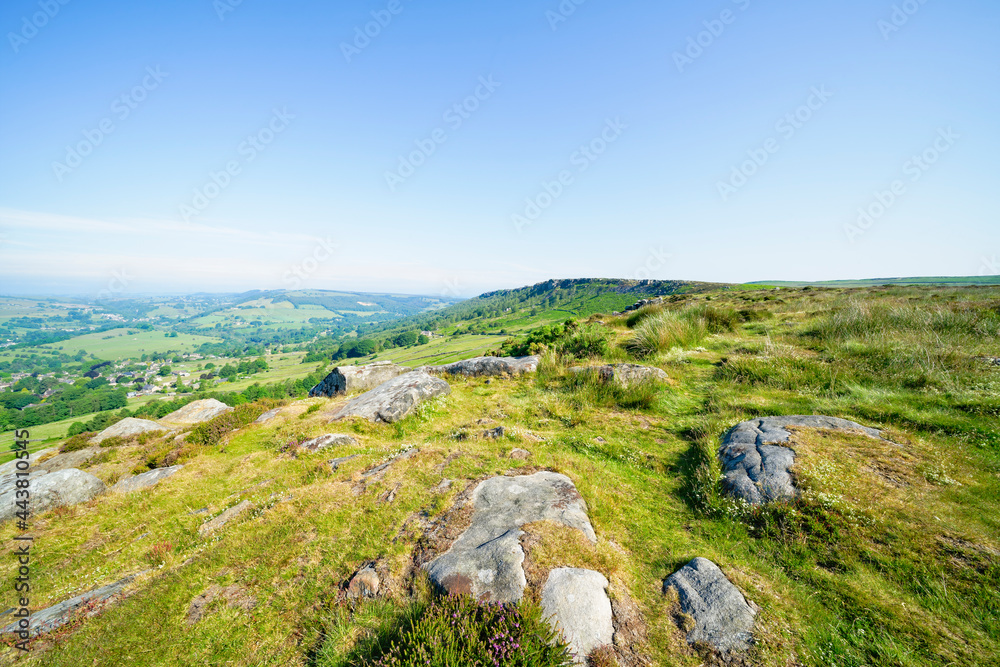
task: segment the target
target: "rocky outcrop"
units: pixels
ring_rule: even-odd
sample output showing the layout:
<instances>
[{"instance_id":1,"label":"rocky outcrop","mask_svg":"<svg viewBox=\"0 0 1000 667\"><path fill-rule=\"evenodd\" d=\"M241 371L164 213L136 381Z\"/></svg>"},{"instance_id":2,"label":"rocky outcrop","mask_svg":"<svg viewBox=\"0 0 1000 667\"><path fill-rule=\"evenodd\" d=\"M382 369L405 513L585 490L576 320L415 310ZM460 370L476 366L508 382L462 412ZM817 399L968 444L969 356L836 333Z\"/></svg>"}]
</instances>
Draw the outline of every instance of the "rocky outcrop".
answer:
<instances>
[{"instance_id":1,"label":"rocky outcrop","mask_svg":"<svg viewBox=\"0 0 1000 667\"><path fill-rule=\"evenodd\" d=\"M641 299L632 305L625 308L624 312L631 312L646 306L657 305L664 303L665 299L661 296L644 299Z\"/></svg>"},{"instance_id":2,"label":"rocky outcrop","mask_svg":"<svg viewBox=\"0 0 1000 667\"><path fill-rule=\"evenodd\" d=\"M92 447L59 454L48 457L41 457L35 464L31 466L32 472L37 474L40 470L49 473L71 468L78 468L83 465L96 455L101 452L101 449Z\"/></svg>"},{"instance_id":3,"label":"rocky outcrop","mask_svg":"<svg viewBox=\"0 0 1000 667\"><path fill-rule=\"evenodd\" d=\"M377 596L380 588L380 579L374 567L370 566L366 566L358 571L352 578L349 583L347 590L347 599L369 598L373 598Z\"/></svg>"},{"instance_id":4,"label":"rocky outcrop","mask_svg":"<svg viewBox=\"0 0 1000 667\"><path fill-rule=\"evenodd\" d=\"M421 367L427 372L437 374L461 375L468 377L503 376L517 375L536 371L539 360L539 356L526 356L522 357L479 357L460 361L444 365Z\"/></svg>"},{"instance_id":5,"label":"rocky outcrop","mask_svg":"<svg viewBox=\"0 0 1000 667\"><path fill-rule=\"evenodd\" d=\"M349 435L336 433L327 433L314 438L300 444L298 449L314 452L328 447L335 446L350 445L354 446L358 445L357 440Z\"/></svg>"},{"instance_id":6,"label":"rocky outcrop","mask_svg":"<svg viewBox=\"0 0 1000 667\"><path fill-rule=\"evenodd\" d=\"M331 422L351 416L361 417L370 421L392 423L402 419L421 403L433 397L450 394L451 389L447 382L423 372L414 371L391 379L351 400L333 415Z\"/></svg>"},{"instance_id":7,"label":"rocky outcrop","mask_svg":"<svg viewBox=\"0 0 1000 667\"><path fill-rule=\"evenodd\" d=\"M323 380L310 390L309 397L319 396L332 397L358 391L366 391L374 388L389 380L411 371L408 367L400 366L388 361L384 361L358 366L343 366L334 368Z\"/></svg>"},{"instance_id":8,"label":"rocky outcrop","mask_svg":"<svg viewBox=\"0 0 1000 667\"><path fill-rule=\"evenodd\" d=\"M0 630L0 634L5 635L9 633L26 633L17 635L24 640L56 629L69 622L81 612L91 617L101 608L120 596L126 587L137 577L146 572L141 572L123 578L113 583L87 592L32 614L29 621L25 620L26 627L22 627L18 620Z\"/></svg>"},{"instance_id":9,"label":"rocky outcrop","mask_svg":"<svg viewBox=\"0 0 1000 667\"><path fill-rule=\"evenodd\" d=\"M30 476L30 510L32 514L40 513L54 508L88 501L106 491L106 485L95 476L77 469L65 469L50 473L44 471L32 472ZM11 474L0 480L0 521L5 521L14 517L19 508L15 505L16 495L16 475Z\"/></svg>"},{"instance_id":10,"label":"rocky outcrop","mask_svg":"<svg viewBox=\"0 0 1000 667\"><path fill-rule=\"evenodd\" d=\"M15 459L0 465L0 479L1 479L20 470L25 470L24 465L18 468L18 462L26 460L28 468L33 469L37 463L39 459L43 459L58 452L58 448L49 448L29 454L26 459Z\"/></svg>"},{"instance_id":11,"label":"rocky outcrop","mask_svg":"<svg viewBox=\"0 0 1000 667\"><path fill-rule=\"evenodd\" d=\"M267 423L278 416L282 410L282 408L274 408L263 413L253 422L259 424Z\"/></svg>"},{"instance_id":12,"label":"rocky outcrop","mask_svg":"<svg viewBox=\"0 0 1000 667\"><path fill-rule=\"evenodd\" d=\"M167 430L164 426L156 422L143 419L129 417L123 419L103 430L90 440L91 443L97 444L111 437L116 437L129 438L147 432L163 431Z\"/></svg>"},{"instance_id":13,"label":"rocky outcrop","mask_svg":"<svg viewBox=\"0 0 1000 667\"><path fill-rule=\"evenodd\" d=\"M794 415L765 417L739 423L725 434L719 453L724 478L723 485L728 493L751 504L760 504L794 497L797 492L790 470L795 460L794 449L783 444L788 442L792 434L785 428L790 426L860 432L870 437L881 438L881 432L845 419L816 415Z\"/></svg>"},{"instance_id":14,"label":"rocky outcrop","mask_svg":"<svg viewBox=\"0 0 1000 667\"><path fill-rule=\"evenodd\" d=\"M622 386L626 386L646 381L653 381L664 382L669 379L667 375L662 369L648 366L624 363L599 366L576 366L569 369L573 374L592 373L606 383L615 382Z\"/></svg>"},{"instance_id":15,"label":"rocky outcrop","mask_svg":"<svg viewBox=\"0 0 1000 667\"><path fill-rule=\"evenodd\" d=\"M586 658L596 647L612 644L614 633L612 606L607 594L608 580L597 571L565 567L551 570L541 592L542 615L557 632L561 633L574 656L577 665L586 664Z\"/></svg>"},{"instance_id":16,"label":"rocky outcrop","mask_svg":"<svg viewBox=\"0 0 1000 667\"><path fill-rule=\"evenodd\" d=\"M171 476L183 468L183 464L167 467L154 469L119 481L112 487L112 491L126 493L148 488L156 485L161 481Z\"/></svg>"},{"instance_id":17,"label":"rocky outcrop","mask_svg":"<svg viewBox=\"0 0 1000 667\"><path fill-rule=\"evenodd\" d=\"M481 600L515 602L521 599L526 585L523 563L525 555L520 540L522 525L543 520L550 520L581 531L592 542L596 542L596 537L586 512L586 505L570 478L557 473L542 471L531 475L510 477L494 477L479 484L471 494L470 502L472 506L471 525L454 541L449 550L424 566L437 586L450 593L468 593Z\"/></svg>"},{"instance_id":18,"label":"rocky outcrop","mask_svg":"<svg viewBox=\"0 0 1000 667\"><path fill-rule=\"evenodd\" d=\"M175 426L185 426L201 423L233 410L233 408L215 399L201 399L193 402L165 416L159 420L160 424Z\"/></svg>"},{"instance_id":19,"label":"rocky outcrop","mask_svg":"<svg viewBox=\"0 0 1000 667\"><path fill-rule=\"evenodd\" d=\"M721 653L727 653L745 650L753 640L752 631L756 612L749 605L740 591L729 581L716 564L699 556L665 579L663 586L664 594L672 588L676 590L681 612L689 616L695 624L686 635L687 643L706 642Z\"/></svg>"},{"instance_id":20,"label":"rocky outcrop","mask_svg":"<svg viewBox=\"0 0 1000 667\"><path fill-rule=\"evenodd\" d=\"M236 505L227 509L217 516L207 521L198 528L199 535L204 536L208 535L221 528L251 508L252 504L249 500L244 500Z\"/></svg>"}]
</instances>

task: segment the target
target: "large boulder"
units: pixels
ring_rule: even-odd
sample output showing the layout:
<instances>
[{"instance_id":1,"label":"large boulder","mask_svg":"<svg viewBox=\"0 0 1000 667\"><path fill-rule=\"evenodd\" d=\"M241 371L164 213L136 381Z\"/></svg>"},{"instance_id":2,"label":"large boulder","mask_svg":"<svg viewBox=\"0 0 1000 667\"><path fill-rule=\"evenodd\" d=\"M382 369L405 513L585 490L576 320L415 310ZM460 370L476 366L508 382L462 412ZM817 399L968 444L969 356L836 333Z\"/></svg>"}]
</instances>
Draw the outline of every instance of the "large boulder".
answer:
<instances>
[{"instance_id":1,"label":"large boulder","mask_svg":"<svg viewBox=\"0 0 1000 667\"><path fill-rule=\"evenodd\" d=\"M593 570L563 567L551 570L541 593L541 604L543 616L557 632L561 633L574 656L576 664L586 664L586 658L596 647L612 644L614 633L612 606L606 591L610 582L603 575Z\"/></svg>"},{"instance_id":2,"label":"large boulder","mask_svg":"<svg viewBox=\"0 0 1000 667\"><path fill-rule=\"evenodd\" d=\"M669 379L666 373L660 368L634 364L620 363L611 365L595 366L576 366L569 369L573 374L592 373L606 383L614 382L622 386L626 386L647 381L665 382Z\"/></svg>"},{"instance_id":3,"label":"large boulder","mask_svg":"<svg viewBox=\"0 0 1000 667\"><path fill-rule=\"evenodd\" d=\"M357 391L366 391L374 388L391 379L411 371L410 368L397 365L389 361L383 361L359 366L343 366L334 368L323 380L310 390L309 397L322 396L331 397Z\"/></svg>"},{"instance_id":4,"label":"large boulder","mask_svg":"<svg viewBox=\"0 0 1000 667\"><path fill-rule=\"evenodd\" d=\"M816 415L794 415L790 416L773 416L741 422L728 431L724 436L719 452L724 477L723 485L728 493L751 504L761 504L777 500L793 498L797 492L790 470L795 460L795 451L784 444L789 442L792 433L785 428L790 426L860 432L870 437L881 439L881 432L846 419Z\"/></svg>"},{"instance_id":5,"label":"large boulder","mask_svg":"<svg viewBox=\"0 0 1000 667\"><path fill-rule=\"evenodd\" d=\"M111 437L118 437L129 438L146 432L165 431L165 426L149 420L129 417L119 421L100 432L90 440L91 443L97 444Z\"/></svg>"},{"instance_id":6,"label":"large boulder","mask_svg":"<svg viewBox=\"0 0 1000 667\"><path fill-rule=\"evenodd\" d=\"M596 542L596 537L586 512L586 505L572 481L564 475L547 471L541 471L531 475L491 478L480 483L471 495L472 512L471 525L457 538L448 551L424 566L435 585L451 593L468 593L481 600L515 602L521 599L526 583L523 567L524 553L520 543L521 525L543 520L550 520L579 530L592 542Z\"/></svg>"},{"instance_id":7,"label":"large boulder","mask_svg":"<svg viewBox=\"0 0 1000 667\"><path fill-rule=\"evenodd\" d=\"M420 369L430 373L439 374L462 375L468 377L517 375L536 371L539 360L539 356L507 357L487 357L474 358L443 365L424 367Z\"/></svg>"},{"instance_id":8,"label":"large boulder","mask_svg":"<svg viewBox=\"0 0 1000 667\"><path fill-rule=\"evenodd\" d=\"M450 394L451 389L447 382L423 372L414 371L391 379L351 400L333 415L331 421L353 416L361 417L370 421L392 423L402 419L421 403L433 397Z\"/></svg>"},{"instance_id":9,"label":"large boulder","mask_svg":"<svg viewBox=\"0 0 1000 667\"><path fill-rule=\"evenodd\" d=\"M171 467L158 468L120 480L112 487L112 491L126 493L136 491L154 486L164 479L171 476L183 468L183 465L169 466Z\"/></svg>"},{"instance_id":10,"label":"large boulder","mask_svg":"<svg viewBox=\"0 0 1000 667\"><path fill-rule=\"evenodd\" d=\"M33 472L44 471L49 473L71 468L78 468L102 451L100 448L91 447L58 454L42 459L31 467Z\"/></svg>"},{"instance_id":11,"label":"large boulder","mask_svg":"<svg viewBox=\"0 0 1000 667\"><path fill-rule=\"evenodd\" d=\"M184 426L202 423L222 414L233 410L233 408L215 399L201 399L192 402L177 410L163 417L158 421L162 424L173 426Z\"/></svg>"},{"instance_id":12,"label":"large boulder","mask_svg":"<svg viewBox=\"0 0 1000 667\"><path fill-rule=\"evenodd\" d=\"M58 452L58 448L53 447L40 450L36 452L30 453L26 459L17 459L17 458L0 465L0 479L9 475L15 473L19 470L23 470L24 466L18 467L18 461L27 460L27 464L29 468L33 469L39 459L44 458L50 455Z\"/></svg>"},{"instance_id":13,"label":"large boulder","mask_svg":"<svg viewBox=\"0 0 1000 667\"><path fill-rule=\"evenodd\" d=\"M29 507L32 514L36 514L58 507L85 502L105 492L107 488L102 481L93 475L77 469L65 469L50 473L44 471L32 472L30 476L30 494ZM16 495L16 476L12 474L2 479L0 490L0 521L5 521L14 517L19 508L15 505Z\"/></svg>"},{"instance_id":14,"label":"large boulder","mask_svg":"<svg viewBox=\"0 0 1000 667\"><path fill-rule=\"evenodd\" d=\"M681 611L693 619L694 625L688 632L686 638L689 644L705 642L720 652L727 653L745 650L753 640L752 631L756 612L749 605L740 591L729 581L716 564L709 560L698 557L689 562L679 570L665 579L663 586L664 594L672 588L676 590Z\"/></svg>"}]
</instances>

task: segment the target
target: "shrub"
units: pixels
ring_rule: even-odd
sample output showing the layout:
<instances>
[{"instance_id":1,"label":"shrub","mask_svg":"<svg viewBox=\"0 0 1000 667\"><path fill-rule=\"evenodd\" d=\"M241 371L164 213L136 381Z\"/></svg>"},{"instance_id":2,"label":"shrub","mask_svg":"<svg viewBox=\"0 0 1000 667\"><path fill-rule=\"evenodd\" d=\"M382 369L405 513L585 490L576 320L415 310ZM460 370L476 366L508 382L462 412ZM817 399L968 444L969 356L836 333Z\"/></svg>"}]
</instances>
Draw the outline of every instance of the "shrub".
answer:
<instances>
[{"instance_id":1,"label":"shrub","mask_svg":"<svg viewBox=\"0 0 1000 667\"><path fill-rule=\"evenodd\" d=\"M684 313L674 312L662 312L643 321L627 345L628 349L639 357L643 357L670 350L675 347L690 348L700 343L708 333L707 326L704 319Z\"/></svg>"},{"instance_id":2,"label":"shrub","mask_svg":"<svg viewBox=\"0 0 1000 667\"><path fill-rule=\"evenodd\" d=\"M557 349L559 353L577 358L602 357L606 356L609 351L608 333L601 326L590 325L579 329L570 335L566 335L558 342Z\"/></svg>"},{"instance_id":3,"label":"shrub","mask_svg":"<svg viewBox=\"0 0 1000 667\"><path fill-rule=\"evenodd\" d=\"M231 431L245 426L249 424L266 411L278 405L278 401L270 399L264 399L249 403L244 403L235 407L232 411L220 415L195 427L187 436L187 440L192 443L205 446L213 446L219 443L224 436Z\"/></svg>"},{"instance_id":4,"label":"shrub","mask_svg":"<svg viewBox=\"0 0 1000 667\"><path fill-rule=\"evenodd\" d=\"M525 604L480 603L465 595L448 597L435 601L403 623L396 631L380 638L373 652L374 664L380 667L414 667L428 665L457 665L479 667L502 665L530 667L559 667L573 665L572 658L565 644L558 640L554 632L542 618L539 608Z\"/></svg>"}]
</instances>

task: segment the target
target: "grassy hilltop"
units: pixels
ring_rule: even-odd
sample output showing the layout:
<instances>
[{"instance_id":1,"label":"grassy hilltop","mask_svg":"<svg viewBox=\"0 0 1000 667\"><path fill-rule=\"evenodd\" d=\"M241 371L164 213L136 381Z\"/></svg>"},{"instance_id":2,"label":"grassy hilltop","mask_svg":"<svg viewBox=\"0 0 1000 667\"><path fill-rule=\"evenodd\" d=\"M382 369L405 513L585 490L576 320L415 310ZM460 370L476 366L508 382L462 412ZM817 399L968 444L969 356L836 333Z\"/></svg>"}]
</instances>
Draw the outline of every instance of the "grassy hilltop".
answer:
<instances>
[{"instance_id":1,"label":"grassy hilltop","mask_svg":"<svg viewBox=\"0 0 1000 667\"><path fill-rule=\"evenodd\" d=\"M571 477L586 502L598 540L595 546L553 523L526 525L530 573L560 566L588 567L607 575L613 599L635 603L634 653L658 665L701 665L713 657L686 644L675 602L661 593L662 580L696 555L712 559L760 610L747 665L1000 665L1000 317L1000 286L894 286L782 288L693 284L632 285L608 281L554 281L539 287L495 293L371 329L374 337L427 327L440 334L423 345L390 349L350 361L395 359L414 366L498 350L542 355L538 373L513 379L448 379L453 391L393 425L353 421L328 425L329 414L345 399L260 400L188 432L185 439L149 437L108 441L84 469L109 483L136 472L179 462L186 467L154 488L136 494L111 494L33 517L33 605L46 606L141 571L127 596L35 641L27 657L7 647L0 660L23 665L296 665L322 667L373 664L388 647L439 636L430 584L412 564L427 544L426 527L454 517L453 507L478 480L512 471L554 470ZM804 493L794 501L756 509L723 495L716 453L722 433L746 418L792 414L831 414L881 429L895 445L851 434L809 430L797 434L795 475ZM669 375L668 383L616 387L568 371L574 365L621 361L657 366ZM386 576L376 600L345 601L343 588L354 572L373 561ZM349 433L361 443L307 454L297 444L327 431ZM391 466L380 481L365 486L359 473L410 446L420 452ZM200 535L202 523L245 500L252 508L215 534ZM473 608L457 606L454 611L475 632L491 620ZM520 608L526 628L539 627L536 596L529 594ZM621 315L611 313L658 291L665 302ZM17 565L11 557L0 564L5 590L12 591ZM264 409L285 405L280 417L264 424L251 423ZM528 462L507 457L515 446L532 452ZM10 544L16 527L0 525L0 538ZM80 436L62 443L66 451L86 446ZM330 458L359 455L331 471ZM482 436L497 425L506 430L498 440ZM557 664L540 657L520 664Z\"/></svg>"}]
</instances>

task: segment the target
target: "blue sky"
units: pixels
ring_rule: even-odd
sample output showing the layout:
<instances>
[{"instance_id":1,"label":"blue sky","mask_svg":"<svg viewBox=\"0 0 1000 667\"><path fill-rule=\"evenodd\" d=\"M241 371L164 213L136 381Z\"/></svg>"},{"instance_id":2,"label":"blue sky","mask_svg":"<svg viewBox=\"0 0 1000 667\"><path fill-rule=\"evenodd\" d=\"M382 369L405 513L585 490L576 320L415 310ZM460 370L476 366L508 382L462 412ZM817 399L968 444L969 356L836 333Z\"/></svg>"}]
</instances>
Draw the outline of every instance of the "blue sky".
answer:
<instances>
[{"instance_id":1,"label":"blue sky","mask_svg":"<svg viewBox=\"0 0 1000 667\"><path fill-rule=\"evenodd\" d=\"M215 291L296 287L466 295L554 278L607 277L736 281L1000 273L1000 206L997 184L1000 139L1000 5L982 0L792 2L751 0L692 2L556 0L509 3L402 0L345 3L184 0L156 3L8 0L0 13L0 294Z\"/></svg>"}]
</instances>

